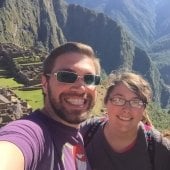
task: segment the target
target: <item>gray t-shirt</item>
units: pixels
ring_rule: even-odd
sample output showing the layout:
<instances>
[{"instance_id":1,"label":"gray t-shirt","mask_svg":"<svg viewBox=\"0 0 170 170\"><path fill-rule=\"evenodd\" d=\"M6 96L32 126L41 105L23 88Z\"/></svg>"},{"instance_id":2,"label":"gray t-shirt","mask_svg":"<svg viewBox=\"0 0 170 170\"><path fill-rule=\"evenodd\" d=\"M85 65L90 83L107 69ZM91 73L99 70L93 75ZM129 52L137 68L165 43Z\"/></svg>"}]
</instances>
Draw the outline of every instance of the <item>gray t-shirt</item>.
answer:
<instances>
[{"instance_id":1,"label":"gray t-shirt","mask_svg":"<svg viewBox=\"0 0 170 170\"><path fill-rule=\"evenodd\" d=\"M84 150L82 137L78 130L64 125L51 119L44 115L38 110L25 118L20 120L14 121L5 126L0 129L0 141L5 140L13 143L18 146L21 150L24 156L25 162L25 170L88 170L90 169Z\"/></svg>"},{"instance_id":2,"label":"gray t-shirt","mask_svg":"<svg viewBox=\"0 0 170 170\"><path fill-rule=\"evenodd\" d=\"M138 134L136 142L133 147L125 152L121 153L118 153L114 151L113 150L106 140L103 131L103 127L105 123L102 123L93 136L86 148L86 150L89 162L93 170L151 170L151 163L149 155L147 148L146 136L145 129L144 125L141 124ZM152 155L154 158L155 166L155 170L170 170L170 141L167 139L162 137L160 133L154 129L153 131L154 141L154 152L153 150ZM84 124L84 128L85 127L89 126L89 122L85 122L88 124ZM92 120L92 124L94 123Z\"/></svg>"}]
</instances>

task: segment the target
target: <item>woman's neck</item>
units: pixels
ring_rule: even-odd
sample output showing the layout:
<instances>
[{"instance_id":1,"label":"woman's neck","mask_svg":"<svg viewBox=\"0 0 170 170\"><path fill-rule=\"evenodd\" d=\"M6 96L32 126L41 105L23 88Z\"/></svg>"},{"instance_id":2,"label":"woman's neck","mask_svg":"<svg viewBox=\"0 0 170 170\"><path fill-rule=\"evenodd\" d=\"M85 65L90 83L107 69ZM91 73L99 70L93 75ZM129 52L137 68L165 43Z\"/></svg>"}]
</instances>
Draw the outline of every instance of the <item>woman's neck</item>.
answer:
<instances>
[{"instance_id":1,"label":"woman's neck","mask_svg":"<svg viewBox=\"0 0 170 170\"><path fill-rule=\"evenodd\" d=\"M138 128L137 129L126 132L122 132L117 130L107 123L109 122L107 122L103 130L104 130L104 135L107 141L113 150L120 153L124 152L132 148L134 145L136 141L137 136L137 132Z\"/></svg>"}]
</instances>

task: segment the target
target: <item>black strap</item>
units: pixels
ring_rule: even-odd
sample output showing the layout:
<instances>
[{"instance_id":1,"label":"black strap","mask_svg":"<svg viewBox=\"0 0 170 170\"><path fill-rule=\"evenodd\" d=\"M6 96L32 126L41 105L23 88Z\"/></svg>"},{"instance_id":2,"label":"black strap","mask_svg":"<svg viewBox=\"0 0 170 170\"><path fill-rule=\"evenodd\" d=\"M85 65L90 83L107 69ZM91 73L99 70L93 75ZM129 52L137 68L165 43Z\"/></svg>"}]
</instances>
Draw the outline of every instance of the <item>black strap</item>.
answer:
<instances>
[{"instance_id":1,"label":"black strap","mask_svg":"<svg viewBox=\"0 0 170 170\"><path fill-rule=\"evenodd\" d=\"M94 135L102 122L102 121L97 120L99 121L96 122L92 125L91 125L83 137L84 141L84 146L86 147L91 140Z\"/></svg>"},{"instance_id":2,"label":"black strap","mask_svg":"<svg viewBox=\"0 0 170 170\"><path fill-rule=\"evenodd\" d=\"M155 169L155 165L154 158L155 152L154 139L153 134L151 130L147 130L147 128L145 133L146 133L147 147L147 149L149 156L151 164L151 165L152 168L150 169L154 170Z\"/></svg>"}]
</instances>

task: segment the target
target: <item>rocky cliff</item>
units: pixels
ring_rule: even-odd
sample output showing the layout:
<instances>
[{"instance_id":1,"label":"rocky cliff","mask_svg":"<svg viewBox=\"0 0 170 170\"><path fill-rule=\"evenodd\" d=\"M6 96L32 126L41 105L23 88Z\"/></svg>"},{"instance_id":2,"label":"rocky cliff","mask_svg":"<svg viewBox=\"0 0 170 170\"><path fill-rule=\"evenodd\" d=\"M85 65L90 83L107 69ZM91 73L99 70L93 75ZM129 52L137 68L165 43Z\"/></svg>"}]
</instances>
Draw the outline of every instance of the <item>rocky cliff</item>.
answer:
<instances>
[{"instance_id":1,"label":"rocky cliff","mask_svg":"<svg viewBox=\"0 0 170 170\"><path fill-rule=\"evenodd\" d=\"M55 15L53 4L53 0L19 0L21 1L15 0L1 0L0 13L0 42L6 43L11 42L19 46L25 47L34 46L44 46L48 49L54 48L54 46L56 46L64 41L64 36L62 32L62 31L58 25L57 19Z\"/></svg>"}]
</instances>

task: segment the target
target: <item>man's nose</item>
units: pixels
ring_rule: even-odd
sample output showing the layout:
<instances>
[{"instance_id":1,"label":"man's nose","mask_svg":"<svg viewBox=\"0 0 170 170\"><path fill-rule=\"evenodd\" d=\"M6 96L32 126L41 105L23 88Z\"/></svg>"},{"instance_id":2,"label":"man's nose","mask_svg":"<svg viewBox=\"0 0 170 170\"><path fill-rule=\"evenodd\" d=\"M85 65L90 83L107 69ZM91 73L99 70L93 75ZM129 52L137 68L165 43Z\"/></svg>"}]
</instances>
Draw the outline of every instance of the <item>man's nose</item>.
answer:
<instances>
[{"instance_id":1,"label":"man's nose","mask_svg":"<svg viewBox=\"0 0 170 170\"><path fill-rule=\"evenodd\" d=\"M74 83L73 83L72 87L73 87L78 90L82 89L81 90L81 91L85 91L85 83L83 77L80 77L80 75Z\"/></svg>"},{"instance_id":2,"label":"man's nose","mask_svg":"<svg viewBox=\"0 0 170 170\"><path fill-rule=\"evenodd\" d=\"M74 82L81 85L85 85L84 78L83 76L78 76L76 81Z\"/></svg>"}]
</instances>

